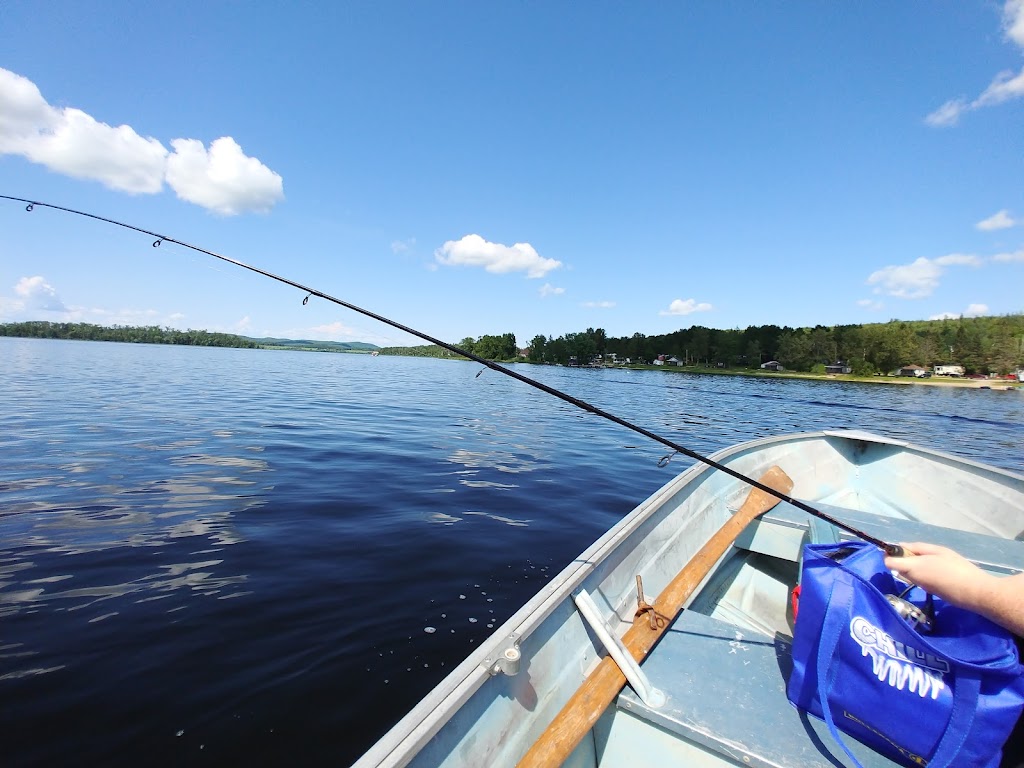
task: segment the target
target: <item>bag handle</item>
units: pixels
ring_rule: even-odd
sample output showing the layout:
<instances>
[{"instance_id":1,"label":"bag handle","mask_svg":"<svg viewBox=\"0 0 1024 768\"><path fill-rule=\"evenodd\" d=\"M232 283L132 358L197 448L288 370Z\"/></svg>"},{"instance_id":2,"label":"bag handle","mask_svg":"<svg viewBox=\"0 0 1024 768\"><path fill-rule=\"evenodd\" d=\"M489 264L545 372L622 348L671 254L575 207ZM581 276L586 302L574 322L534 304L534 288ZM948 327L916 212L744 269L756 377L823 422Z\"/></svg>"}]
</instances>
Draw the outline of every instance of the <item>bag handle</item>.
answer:
<instances>
[{"instance_id":1,"label":"bag handle","mask_svg":"<svg viewBox=\"0 0 1024 768\"><path fill-rule=\"evenodd\" d=\"M828 692L832 687L833 680L829 678L834 669L832 662L841 635L847 626L852 609L853 587L845 580L837 579L833 582L825 608L825 614L816 662L818 696L824 719L833 737L858 768L864 768L843 740L833 718L828 700ZM980 677L976 671L962 667L958 672L953 695L953 708L945 731L928 763L929 768L948 768L959 755L973 722L980 696Z\"/></svg>"},{"instance_id":2,"label":"bag handle","mask_svg":"<svg viewBox=\"0 0 1024 768\"><path fill-rule=\"evenodd\" d=\"M935 768L945 768L956 760L970 731L977 710L980 697L980 678L976 671L962 667L957 673L953 701L953 708L947 728L936 749L928 765Z\"/></svg>"},{"instance_id":3,"label":"bag handle","mask_svg":"<svg viewBox=\"0 0 1024 768\"><path fill-rule=\"evenodd\" d=\"M841 634L847 623L847 617L850 612L852 591L847 583L834 579L825 606L822 633L819 640L816 662L817 690L820 707L825 721L833 738L858 768L864 768L842 738L834 722L828 699L828 692L832 686L832 681L828 679L832 668L831 662L838 644ZM841 617L839 610L834 610L835 605L846 609ZM836 598L837 589L841 584L843 594Z\"/></svg>"}]
</instances>

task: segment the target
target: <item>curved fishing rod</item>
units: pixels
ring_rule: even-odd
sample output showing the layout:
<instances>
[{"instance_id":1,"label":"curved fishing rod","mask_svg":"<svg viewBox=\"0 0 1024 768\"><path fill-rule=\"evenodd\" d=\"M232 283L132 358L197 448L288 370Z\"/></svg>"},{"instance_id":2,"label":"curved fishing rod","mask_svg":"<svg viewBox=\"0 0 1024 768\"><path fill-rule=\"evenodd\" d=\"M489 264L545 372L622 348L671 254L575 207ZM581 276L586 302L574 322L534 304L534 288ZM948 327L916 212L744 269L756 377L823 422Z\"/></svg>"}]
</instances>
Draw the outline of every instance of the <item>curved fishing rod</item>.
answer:
<instances>
[{"instance_id":1,"label":"curved fishing rod","mask_svg":"<svg viewBox=\"0 0 1024 768\"><path fill-rule=\"evenodd\" d=\"M591 413L638 433L683 455L716 469L872 544L895 556L903 555L902 547L884 542L829 515L716 461L570 395L466 350L341 299L329 295L300 283L243 262L159 233L98 215L53 204L0 194L0 199L24 203L28 212L39 206L97 220L156 238L152 245L157 248L164 242L172 243L226 262L298 289L308 294L303 301L304 306L313 295L368 317L465 357Z\"/></svg>"}]
</instances>

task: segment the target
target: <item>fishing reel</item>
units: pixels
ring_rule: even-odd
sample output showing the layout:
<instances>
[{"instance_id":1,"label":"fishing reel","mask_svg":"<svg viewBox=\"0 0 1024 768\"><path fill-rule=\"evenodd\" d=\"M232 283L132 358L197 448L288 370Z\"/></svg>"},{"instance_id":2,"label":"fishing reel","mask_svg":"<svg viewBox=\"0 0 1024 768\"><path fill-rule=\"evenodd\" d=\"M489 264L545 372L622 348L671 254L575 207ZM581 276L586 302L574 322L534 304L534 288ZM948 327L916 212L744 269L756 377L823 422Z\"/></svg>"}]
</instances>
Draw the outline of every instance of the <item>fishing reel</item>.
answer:
<instances>
[{"instance_id":1,"label":"fishing reel","mask_svg":"<svg viewBox=\"0 0 1024 768\"><path fill-rule=\"evenodd\" d=\"M925 633L930 633L934 630L935 620L935 614L932 594L927 594L924 606L920 607L906 599L906 595L914 588L914 584L908 583L905 589L899 594L889 594L883 595L896 612L912 629ZM826 554L829 559L840 561L855 551L853 547L841 547ZM905 556L903 548L889 544L886 551L891 553L895 552L894 556ZM796 600L799 593L795 591L793 599L794 616L796 609Z\"/></svg>"},{"instance_id":2,"label":"fishing reel","mask_svg":"<svg viewBox=\"0 0 1024 768\"><path fill-rule=\"evenodd\" d=\"M928 594L924 607L920 607L905 599L905 595L915 586L911 585L899 595L891 594L884 595L886 599L902 619L907 622L910 627L923 633L929 633L934 630L935 618L932 596Z\"/></svg>"}]
</instances>

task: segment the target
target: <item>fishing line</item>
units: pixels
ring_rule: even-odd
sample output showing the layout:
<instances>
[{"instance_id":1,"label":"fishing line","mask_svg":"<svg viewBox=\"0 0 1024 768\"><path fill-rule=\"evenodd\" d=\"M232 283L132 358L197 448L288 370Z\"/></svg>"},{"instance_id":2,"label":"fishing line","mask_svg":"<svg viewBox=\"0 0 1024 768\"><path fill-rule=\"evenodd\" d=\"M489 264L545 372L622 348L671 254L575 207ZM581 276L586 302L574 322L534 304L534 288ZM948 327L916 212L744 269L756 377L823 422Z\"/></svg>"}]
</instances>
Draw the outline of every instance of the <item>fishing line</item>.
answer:
<instances>
[{"instance_id":1,"label":"fishing line","mask_svg":"<svg viewBox=\"0 0 1024 768\"><path fill-rule=\"evenodd\" d=\"M164 243L171 243L234 265L297 289L305 294L303 306L314 296L338 305L436 345L481 364L495 371L508 376L595 415L627 428L669 448L673 451L709 466L768 494L882 549L892 556L902 556L902 547L884 542L784 493L776 490L727 466L568 394L471 352L373 312L300 283L223 255L153 231L94 214L53 204L4 195L0 195L0 199L24 203L28 212L39 206L96 220L155 238L151 246L158 248Z\"/></svg>"}]
</instances>

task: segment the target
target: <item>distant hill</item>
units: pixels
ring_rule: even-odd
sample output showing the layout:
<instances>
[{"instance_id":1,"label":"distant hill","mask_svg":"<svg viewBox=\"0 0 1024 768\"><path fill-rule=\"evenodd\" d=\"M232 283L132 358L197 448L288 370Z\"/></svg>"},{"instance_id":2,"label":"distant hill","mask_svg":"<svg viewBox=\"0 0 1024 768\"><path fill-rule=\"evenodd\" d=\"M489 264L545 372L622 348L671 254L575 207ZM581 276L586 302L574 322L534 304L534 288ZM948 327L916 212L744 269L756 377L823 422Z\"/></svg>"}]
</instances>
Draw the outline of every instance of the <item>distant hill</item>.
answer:
<instances>
[{"instance_id":1,"label":"distant hill","mask_svg":"<svg viewBox=\"0 0 1024 768\"><path fill-rule=\"evenodd\" d=\"M0 336L117 342L246 348L256 348L258 344L237 335L191 329L183 331L155 326L119 326L107 327L85 323L57 323L45 321L27 321L0 324Z\"/></svg>"},{"instance_id":2,"label":"distant hill","mask_svg":"<svg viewBox=\"0 0 1024 768\"><path fill-rule=\"evenodd\" d=\"M117 326L107 327L84 323L56 323L44 321L29 321L13 323L0 323L0 336L104 341L246 348L260 348L334 352L367 353L380 350L377 345L364 342L345 342L285 339L269 337L255 338L202 330L192 330L182 331L154 326L135 327L131 326Z\"/></svg>"},{"instance_id":3,"label":"distant hill","mask_svg":"<svg viewBox=\"0 0 1024 768\"><path fill-rule=\"evenodd\" d=\"M270 348L311 351L348 352L367 352L379 350L378 346L370 343L362 342L344 342L313 340L298 340L267 337L258 338L254 337L242 337L263 347Z\"/></svg>"}]
</instances>

